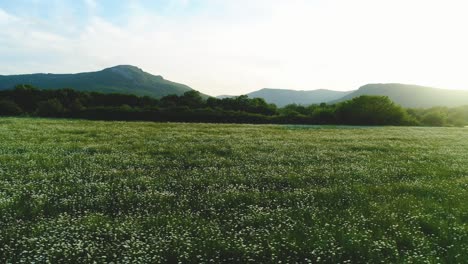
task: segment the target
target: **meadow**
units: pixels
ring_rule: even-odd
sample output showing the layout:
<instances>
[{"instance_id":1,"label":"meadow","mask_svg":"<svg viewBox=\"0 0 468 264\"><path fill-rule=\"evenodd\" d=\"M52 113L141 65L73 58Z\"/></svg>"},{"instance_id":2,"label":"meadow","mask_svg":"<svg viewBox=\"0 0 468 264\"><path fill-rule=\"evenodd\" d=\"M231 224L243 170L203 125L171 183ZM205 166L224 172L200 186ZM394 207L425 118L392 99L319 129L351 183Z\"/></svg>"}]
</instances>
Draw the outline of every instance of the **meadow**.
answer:
<instances>
[{"instance_id":1,"label":"meadow","mask_svg":"<svg viewBox=\"0 0 468 264\"><path fill-rule=\"evenodd\" d=\"M336 127L269 125L191 124L176 123L116 122L26 118L0 118L0 263L106 263L221 263L467 263L468 256L468 128L386 127Z\"/></svg>"}]
</instances>

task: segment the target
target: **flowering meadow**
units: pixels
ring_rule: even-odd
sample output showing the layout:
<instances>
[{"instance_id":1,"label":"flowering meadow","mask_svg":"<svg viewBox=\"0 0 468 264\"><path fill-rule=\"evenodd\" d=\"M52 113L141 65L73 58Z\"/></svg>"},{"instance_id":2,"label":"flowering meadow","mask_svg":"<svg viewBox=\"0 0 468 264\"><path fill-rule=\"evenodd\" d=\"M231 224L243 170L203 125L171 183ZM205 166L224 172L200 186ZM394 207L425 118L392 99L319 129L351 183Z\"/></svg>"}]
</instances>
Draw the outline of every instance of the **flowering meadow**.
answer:
<instances>
[{"instance_id":1,"label":"flowering meadow","mask_svg":"<svg viewBox=\"0 0 468 264\"><path fill-rule=\"evenodd\" d=\"M294 263L468 263L468 128L378 127L336 127L269 125L241 125L87 121L22 118L0 118L0 263Z\"/></svg>"}]
</instances>

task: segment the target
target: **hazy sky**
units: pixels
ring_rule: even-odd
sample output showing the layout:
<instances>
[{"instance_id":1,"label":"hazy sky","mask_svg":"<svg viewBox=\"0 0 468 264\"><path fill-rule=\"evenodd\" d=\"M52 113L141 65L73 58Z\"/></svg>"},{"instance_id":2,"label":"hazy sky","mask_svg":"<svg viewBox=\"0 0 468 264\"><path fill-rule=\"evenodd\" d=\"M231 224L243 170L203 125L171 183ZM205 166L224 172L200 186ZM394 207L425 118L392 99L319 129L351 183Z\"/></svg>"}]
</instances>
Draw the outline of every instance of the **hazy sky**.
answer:
<instances>
[{"instance_id":1,"label":"hazy sky","mask_svg":"<svg viewBox=\"0 0 468 264\"><path fill-rule=\"evenodd\" d=\"M320 89L351 90L367 83L382 82L398 82L456 89L468 89L468 0L462 0L122 0L0 0L0 74L30 73L39 72L68 73L97 70L120 64L133 64L152 74L162 75L167 79L183 83L210 95L229 94L242 94L265 87L303 90Z\"/></svg>"}]
</instances>

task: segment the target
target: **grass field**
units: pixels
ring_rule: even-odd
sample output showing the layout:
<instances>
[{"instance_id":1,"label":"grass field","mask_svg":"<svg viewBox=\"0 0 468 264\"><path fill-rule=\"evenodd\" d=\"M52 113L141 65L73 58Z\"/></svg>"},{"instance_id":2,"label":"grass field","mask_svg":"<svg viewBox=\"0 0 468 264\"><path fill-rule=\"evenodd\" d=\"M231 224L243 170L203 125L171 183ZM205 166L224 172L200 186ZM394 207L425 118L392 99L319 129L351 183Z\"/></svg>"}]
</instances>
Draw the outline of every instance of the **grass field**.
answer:
<instances>
[{"instance_id":1,"label":"grass field","mask_svg":"<svg viewBox=\"0 0 468 264\"><path fill-rule=\"evenodd\" d=\"M291 263L295 262L328 263L463 263L468 261L468 128L360 128L293 126L135 123L0 118L0 262L82 262L192 262Z\"/></svg>"}]
</instances>

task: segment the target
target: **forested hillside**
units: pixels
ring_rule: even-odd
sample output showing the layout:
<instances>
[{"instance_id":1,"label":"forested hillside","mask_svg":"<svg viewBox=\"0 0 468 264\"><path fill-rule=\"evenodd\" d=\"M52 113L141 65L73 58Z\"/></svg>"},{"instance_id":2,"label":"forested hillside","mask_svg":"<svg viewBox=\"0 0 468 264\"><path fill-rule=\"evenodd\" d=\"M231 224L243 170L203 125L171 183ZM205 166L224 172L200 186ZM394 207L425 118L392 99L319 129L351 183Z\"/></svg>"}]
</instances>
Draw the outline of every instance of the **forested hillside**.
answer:
<instances>
[{"instance_id":1,"label":"forested hillside","mask_svg":"<svg viewBox=\"0 0 468 264\"><path fill-rule=\"evenodd\" d=\"M0 90L10 89L20 84L27 84L46 89L61 89L68 88L80 91L86 91L106 93L113 93L130 94L142 96L149 96L157 98L172 94L181 95L185 92L193 90L185 85L166 80L161 76L156 76L148 73L135 66L125 65L121 65L101 70L103 71L72 74L30 74L20 75L0 76Z\"/></svg>"},{"instance_id":2,"label":"forested hillside","mask_svg":"<svg viewBox=\"0 0 468 264\"><path fill-rule=\"evenodd\" d=\"M397 84L369 84L359 88L359 89L337 100L332 101L329 103L335 103L344 101L364 95L370 95L387 96L396 103L405 107L419 108L440 107L457 107L465 105L468 105L468 91L460 90L455 90L441 89L415 85Z\"/></svg>"}]
</instances>

